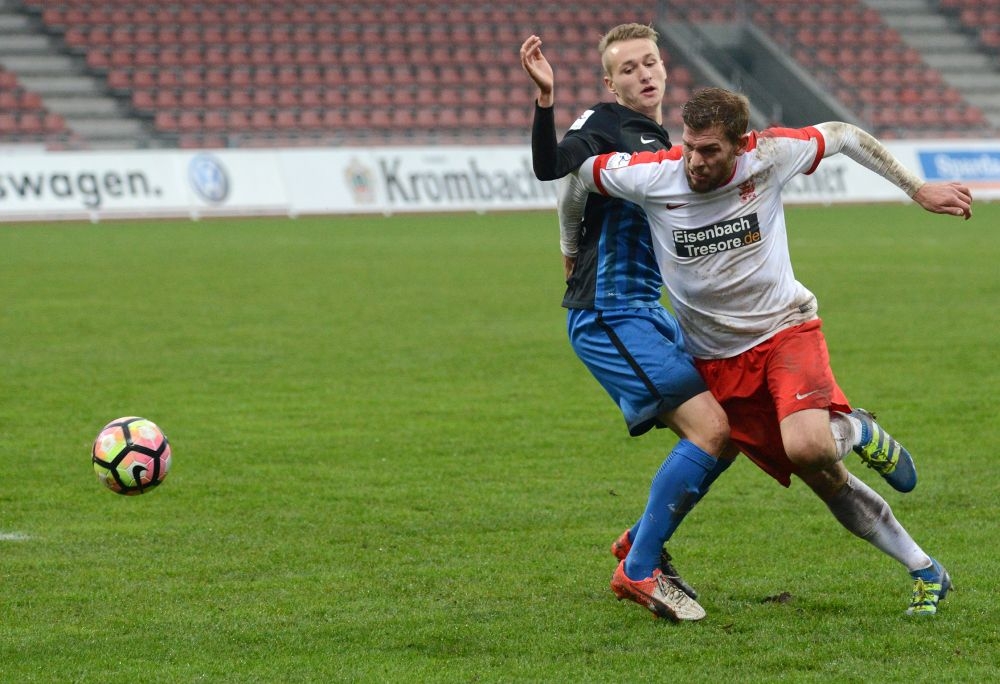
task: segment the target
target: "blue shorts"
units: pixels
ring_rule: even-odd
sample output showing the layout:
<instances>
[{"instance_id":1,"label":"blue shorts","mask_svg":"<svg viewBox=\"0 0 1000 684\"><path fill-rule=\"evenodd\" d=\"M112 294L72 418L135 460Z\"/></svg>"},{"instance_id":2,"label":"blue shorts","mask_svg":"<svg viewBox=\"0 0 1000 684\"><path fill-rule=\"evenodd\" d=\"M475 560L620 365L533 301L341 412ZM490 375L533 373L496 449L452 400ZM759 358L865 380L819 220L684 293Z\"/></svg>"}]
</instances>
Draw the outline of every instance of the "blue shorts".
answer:
<instances>
[{"instance_id":1,"label":"blue shorts","mask_svg":"<svg viewBox=\"0 0 1000 684\"><path fill-rule=\"evenodd\" d=\"M681 329L672 315L663 307L648 308L601 311L570 309L567 316L568 335L574 351L621 409L631 436L639 436L654 427L666 427L657 417L664 412L673 410L691 398L708 390L685 347Z\"/></svg>"}]
</instances>

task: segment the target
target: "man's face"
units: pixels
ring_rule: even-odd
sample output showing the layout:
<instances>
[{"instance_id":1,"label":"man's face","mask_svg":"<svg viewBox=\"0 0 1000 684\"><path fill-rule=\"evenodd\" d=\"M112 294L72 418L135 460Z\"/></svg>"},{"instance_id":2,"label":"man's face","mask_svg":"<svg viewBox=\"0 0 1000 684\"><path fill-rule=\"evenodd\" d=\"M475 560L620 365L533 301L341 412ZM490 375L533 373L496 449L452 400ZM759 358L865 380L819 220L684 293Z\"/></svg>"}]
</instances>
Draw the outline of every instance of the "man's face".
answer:
<instances>
[{"instance_id":1,"label":"man's face","mask_svg":"<svg viewBox=\"0 0 1000 684\"><path fill-rule=\"evenodd\" d=\"M604 61L606 69L605 84L615 95L620 104L654 119L658 122L662 121L661 105L665 93L666 71L657 46L651 39L632 39L613 43L605 50Z\"/></svg>"},{"instance_id":2,"label":"man's face","mask_svg":"<svg viewBox=\"0 0 1000 684\"><path fill-rule=\"evenodd\" d=\"M738 142L733 144L725 135L720 124L703 130L695 131L684 125L682 139L685 174L692 190L701 193L708 192L724 185L733 175L737 158L744 153L747 142L747 136L742 136Z\"/></svg>"}]
</instances>

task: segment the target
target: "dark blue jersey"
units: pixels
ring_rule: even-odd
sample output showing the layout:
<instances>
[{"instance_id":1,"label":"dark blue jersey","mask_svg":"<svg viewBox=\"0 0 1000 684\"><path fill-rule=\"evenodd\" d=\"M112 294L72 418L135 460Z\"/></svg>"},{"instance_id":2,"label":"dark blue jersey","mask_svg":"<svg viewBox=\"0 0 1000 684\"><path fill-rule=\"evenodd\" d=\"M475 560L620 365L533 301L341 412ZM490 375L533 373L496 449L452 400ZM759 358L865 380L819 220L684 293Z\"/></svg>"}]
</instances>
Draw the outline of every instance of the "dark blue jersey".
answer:
<instances>
[{"instance_id":1,"label":"dark blue jersey","mask_svg":"<svg viewBox=\"0 0 1000 684\"><path fill-rule=\"evenodd\" d=\"M586 204L574 271L568 282L562 305L567 308L604 310L649 307L659 303L662 280L653 252L648 224L644 213L635 203L590 193ZM600 103L585 112L557 144L552 108L536 107L532 138L533 163L536 176L543 180L559 178L577 169L588 157L615 151L630 152L670 149L671 145L667 131L653 120L617 103Z\"/></svg>"}]
</instances>

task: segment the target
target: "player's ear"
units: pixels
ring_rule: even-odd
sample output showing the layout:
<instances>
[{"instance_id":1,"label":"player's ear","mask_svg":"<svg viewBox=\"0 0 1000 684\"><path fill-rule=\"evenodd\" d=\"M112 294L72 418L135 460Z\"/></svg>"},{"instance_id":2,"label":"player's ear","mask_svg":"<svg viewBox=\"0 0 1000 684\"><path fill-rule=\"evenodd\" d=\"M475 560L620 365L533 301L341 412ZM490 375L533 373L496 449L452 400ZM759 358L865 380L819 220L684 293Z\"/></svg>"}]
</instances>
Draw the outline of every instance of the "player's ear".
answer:
<instances>
[{"instance_id":1,"label":"player's ear","mask_svg":"<svg viewBox=\"0 0 1000 684\"><path fill-rule=\"evenodd\" d=\"M604 83L609 91L617 96L617 92L614 84L612 80L606 75L603 78Z\"/></svg>"},{"instance_id":2,"label":"player's ear","mask_svg":"<svg viewBox=\"0 0 1000 684\"><path fill-rule=\"evenodd\" d=\"M741 136L737 142L736 147L736 155L738 156L743 154L746 152L750 137L750 133L746 133Z\"/></svg>"}]
</instances>

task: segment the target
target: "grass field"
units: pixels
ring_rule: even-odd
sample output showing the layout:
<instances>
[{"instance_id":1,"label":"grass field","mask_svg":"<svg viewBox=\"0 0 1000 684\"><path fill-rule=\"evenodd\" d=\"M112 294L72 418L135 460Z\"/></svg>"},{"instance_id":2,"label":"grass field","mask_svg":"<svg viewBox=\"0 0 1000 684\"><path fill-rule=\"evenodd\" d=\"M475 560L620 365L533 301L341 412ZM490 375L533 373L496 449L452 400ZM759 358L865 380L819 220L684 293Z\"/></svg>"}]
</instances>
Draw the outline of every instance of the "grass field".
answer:
<instances>
[{"instance_id":1,"label":"grass field","mask_svg":"<svg viewBox=\"0 0 1000 684\"><path fill-rule=\"evenodd\" d=\"M560 264L551 213L0 226L0 682L870 682L987 682L1000 678L998 508L997 303L1000 298L1000 205L982 204L969 223L925 214L912 205L788 209L795 274L818 295L837 377L854 403L874 410L914 454L922 481L913 494L900 496L854 459L850 469L882 492L917 540L949 567L956 587L934 620L905 618L910 583L904 569L845 532L800 482L785 491L742 458L719 482L670 543L678 567L700 593L709 617L697 624L660 623L634 604L616 602L609 589L611 540L641 512L652 474L675 439L665 431L629 439L618 411L574 356L565 338ZM175 467L163 486L142 497L119 497L101 488L89 464L91 441L106 421L126 413L151 417L172 439ZM789 602L766 601L786 591Z\"/></svg>"}]
</instances>

